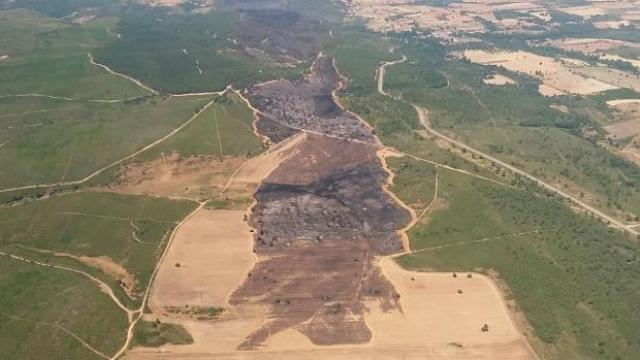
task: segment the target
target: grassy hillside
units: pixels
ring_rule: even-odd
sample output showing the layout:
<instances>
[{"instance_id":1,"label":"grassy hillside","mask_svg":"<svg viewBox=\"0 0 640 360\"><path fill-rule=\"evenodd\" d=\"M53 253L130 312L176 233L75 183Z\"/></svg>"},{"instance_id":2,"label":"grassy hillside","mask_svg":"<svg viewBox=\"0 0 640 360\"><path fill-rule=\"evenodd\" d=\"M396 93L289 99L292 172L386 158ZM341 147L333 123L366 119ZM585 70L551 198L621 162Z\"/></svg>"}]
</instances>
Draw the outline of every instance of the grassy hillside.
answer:
<instances>
[{"instance_id":1,"label":"grassy hillside","mask_svg":"<svg viewBox=\"0 0 640 360\"><path fill-rule=\"evenodd\" d=\"M103 358L84 347L72 334L77 336L100 352L110 355L116 352L123 344L127 325L126 315L104 294L99 291L94 283L87 279L65 271L48 269L9 259L1 255L0 263L0 358L9 360L28 359L76 359L90 360Z\"/></svg>"},{"instance_id":2,"label":"grassy hillside","mask_svg":"<svg viewBox=\"0 0 640 360\"><path fill-rule=\"evenodd\" d=\"M42 256L35 250L44 250L95 257L107 256L128 270L138 281L139 286L135 291L144 290L168 234L180 220L195 208L195 203L190 201L179 201L142 196L122 195L104 193L83 192L59 196L11 207L0 207L0 247L9 253L24 252L30 257Z\"/></svg>"},{"instance_id":3,"label":"grassy hillside","mask_svg":"<svg viewBox=\"0 0 640 360\"><path fill-rule=\"evenodd\" d=\"M87 54L115 39L114 35L107 33L107 28L115 26L117 20L112 18L99 19L80 25L71 24L52 19L30 10L0 11L0 30L7 33L0 41L0 55L9 56L0 62L0 95L8 95L38 93L53 96L83 99L120 99L150 94L132 82L109 73L103 69L90 63Z\"/></svg>"},{"instance_id":4,"label":"grassy hillside","mask_svg":"<svg viewBox=\"0 0 640 360\"><path fill-rule=\"evenodd\" d=\"M0 251L46 264L61 266L86 272L103 281L112 288L120 301L132 310L140 305L141 294L147 287L152 272L171 232L177 223L196 207L192 201L178 201L140 196L85 192L59 196L10 207L0 207ZM102 358L86 348L78 338L109 357L123 345L128 324L126 314L92 281L80 274L61 269L31 264L4 256L0 256L0 349L0 359L95 359ZM134 286L127 289L131 296L125 294L121 286L122 279L106 268L96 265L110 263L119 265L134 277Z\"/></svg>"},{"instance_id":5,"label":"grassy hillside","mask_svg":"<svg viewBox=\"0 0 640 360\"><path fill-rule=\"evenodd\" d=\"M413 228L409 233L414 254L403 256L397 260L405 267L416 270L431 269L442 271L481 271L500 278L533 328L534 346L545 359L621 359L632 358L640 351L638 314L640 309L636 300L640 286L638 280L640 247L620 233L609 229L589 217L577 215L557 199L548 197L526 185L513 189L498 186L462 175L440 171L438 196L444 204ZM425 170L405 171L396 165L397 179L392 190L408 203L416 198L414 191L424 188L423 182L433 182L432 178L420 175ZM413 162L412 168L424 166ZM431 194L429 186L423 190Z\"/></svg>"},{"instance_id":6,"label":"grassy hillside","mask_svg":"<svg viewBox=\"0 0 640 360\"><path fill-rule=\"evenodd\" d=\"M0 176L0 187L5 188L23 185L75 180L85 177L102 167L126 156L163 136L187 121L207 100L190 101L178 98L169 99L158 97L148 99L114 104L75 102L54 99L9 98L0 99L0 109L7 112L0 117L0 141L3 145L0 151L0 167L11 168L12 172L3 172Z\"/></svg>"},{"instance_id":7,"label":"grassy hillside","mask_svg":"<svg viewBox=\"0 0 640 360\"><path fill-rule=\"evenodd\" d=\"M218 12L205 15L156 17L143 14L126 15L119 24L117 31L122 34L122 39L112 43L96 52L96 59L119 71L143 80L154 88L170 93L182 93L221 90L230 85L241 87L254 83L283 76L287 77L299 75L305 66L291 67L282 67L275 64L268 56L250 55L238 45L234 37L238 15L233 12Z\"/></svg>"},{"instance_id":8,"label":"grassy hillside","mask_svg":"<svg viewBox=\"0 0 640 360\"><path fill-rule=\"evenodd\" d=\"M155 148L141 155L138 159L145 160L152 160L164 154L176 153L183 157L198 156L244 156L251 157L261 152L263 148L260 139L253 133L253 114L243 101L233 94L220 97L216 97L213 104L195 120L172 138Z\"/></svg>"}]
</instances>

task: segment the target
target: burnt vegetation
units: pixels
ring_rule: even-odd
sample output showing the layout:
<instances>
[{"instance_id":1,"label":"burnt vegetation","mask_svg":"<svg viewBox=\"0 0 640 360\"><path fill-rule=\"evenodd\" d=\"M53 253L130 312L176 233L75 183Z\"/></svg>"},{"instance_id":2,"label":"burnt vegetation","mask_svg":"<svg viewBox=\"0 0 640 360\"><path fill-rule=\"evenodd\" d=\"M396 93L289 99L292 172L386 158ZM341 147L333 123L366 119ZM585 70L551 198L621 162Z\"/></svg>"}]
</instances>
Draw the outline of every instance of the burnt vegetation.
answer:
<instances>
[{"instance_id":1,"label":"burnt vegetation","mask_svg":"<svg viewBox=\"0 0 640 360\"><path fill-rule=\"evenodd\" d=\"M364 321L364 300L377 299L383 310L399 309L398 296L393 287L380 273L374 262L375 256L395 253L402 249L402 242L397 232L409 219L409 214L398 206L383 189L387 175L376 155L379 148L370 130L355 116L342 110L335 102L331 94L340 84L331 58L320 55L316 60L310 74L302 81L278 81L251 88L249 92L252 104L265 114L258 122L258 130L275 130L263 125L266 120L279 125L279 131L263 133L275 142L284 136L282 129L292 127L308 131L295 155L284 161L260 186L255 196L257 201L249 221L256 230L254 250L258 256L258 261L245 282L231 297L232 304L259 303L269 308L269 321L246 339L240 349L251 349L262 345L271 335L293 327L307 336L313 343L327 345L368 342L372 334Z\"/></svg>"}]
</instances>

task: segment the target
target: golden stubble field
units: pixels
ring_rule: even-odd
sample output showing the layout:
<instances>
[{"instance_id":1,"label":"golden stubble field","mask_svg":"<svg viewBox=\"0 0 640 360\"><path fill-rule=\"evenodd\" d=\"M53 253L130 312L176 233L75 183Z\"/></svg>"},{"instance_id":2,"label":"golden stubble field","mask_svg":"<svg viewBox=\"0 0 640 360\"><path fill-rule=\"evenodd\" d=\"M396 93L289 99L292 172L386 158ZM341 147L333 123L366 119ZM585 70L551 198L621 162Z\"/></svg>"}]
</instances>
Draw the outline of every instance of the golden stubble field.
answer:
<instances>
[{"instance_id":1,"label":"golden stubble field","mask_svg":"<svg viewBox=\"0 0 640 360\"><path fill-rule=\"evenodd\" d=\"M192 335L195 343L188 345L168 345L156 348L135 347L126 354L125 359L292 359L364 360L377 359L427 359L532 360L537 358L514 322L501 292L491 279L479 274L460 274L455 277L450 273L411 272L403 269L390 257L380 257L375 264L392 284L399 295L400 309L385 312L377 301L369 300L366 305L365 321L373 335L369 343L353 345L319 346L313 344L294 327L270 337L265 346L253 351L236 351L238 347L248 335L260 328L269 320L269 309L260 305L229 305L229 297L243 282L256 260L253 249L253 235L245 217L248 213L241 210L216 210L203 208L196 213L177 231L151 290L149 306L153 313L146 315L147 319L180 324ZM297 153L299 144L304 141L305 135L299 135L285 146L257 159L237 174L237 181L257 185L282 161ZM222 307L226 309L220 319L204 321L182 315L172 314L165 310L172 307ZM486 323L488 331L481 330Z\"/></svg>"},{"instance_id":2,"label":"golden stubble field","mask_svg":"<svg viewBox=\"0 0 640 360\"><path fill-rule=\"evenodd\" d=\"M620 87L586 75L587 71L592 72L591 67L577 60L569 59L556 59L522 51L506 51L466 50L462 56L475 63L498 66L510 71L522 73L538 78L542 81L538 91L543 95L550 96L568 94L591 94L608 90L616 89Z\"/></svg>"}]
</instances>

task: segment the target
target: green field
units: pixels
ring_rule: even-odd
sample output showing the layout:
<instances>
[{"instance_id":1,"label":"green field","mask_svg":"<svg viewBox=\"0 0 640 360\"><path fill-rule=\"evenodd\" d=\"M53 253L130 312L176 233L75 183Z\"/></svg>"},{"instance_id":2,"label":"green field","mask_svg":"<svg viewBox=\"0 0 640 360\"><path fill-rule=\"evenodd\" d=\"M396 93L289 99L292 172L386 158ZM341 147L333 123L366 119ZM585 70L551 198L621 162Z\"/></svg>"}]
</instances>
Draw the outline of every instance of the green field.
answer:
<instances>
[{"instance_id":1,"label":"green field","mask_svg":"<svg viewBox=\"0 0 640 360\"><path fill-rule=\"evenodd\" d=\"M234 12L215 12L210 14L185 17L179 16L168 16L157 18L148 14L134 14L123 17L116 31L122 34L122 39L96 51L96 59L118 71L131 75L149 84L154 88L169 93L183 93L221 90L230 85L240 88L250 84L281 77L291 77L300 76L306 64L291 68L278 66L268 57L264 58L249 56L238 50L236 44L231 40L239 15ZM202 74L196 69L197 59Z\"/></svg>"},{"instance_id":2,"label":"green field","mask_svg":"<svg viewBox=\"0 0 640 360\"><path fill-rule=\"evenodd\" d=\"M519 86L490 86L481 81L495 70L466 62L448 59L442 45L428 41L414 41L409 36L384 40L396 45L395 55L384 52L380 45L362 41L354 45L349 41L334 49L340 69L350 80L349 86L342 91L343 103L369 121L386 144L412 154L421 153L420 146L407 132L420 127L405 101L423 106L429 110L429 120L433 126L474 147L561 187L599 208L624 220L634 220L640 213L640 168L580 135L582 127L601 128L602 119L613 118L603 102L615 94L604 94L586 99L563 97L551 100L538 94L536 80L521 75L506 74L518 81ZM376 93L375 70L380 61L397 60L401 54L407 55L407 62L387 67L385 78L385 91L400 97L400 101L380 98ZM355 51L365 55L366 60L357 65L349 65ZM573 110L567 113L550 108L552 104L564 105ZM630 95L629 91L617 91L615 96Z\"/></svg>"},{"instance_id":3,"label":"green field","mask_svg":"<svg viewBox=\"0 0 640 360\"><path fill-rule=\"evenodd\" d=\"M498 186L463 175L440 171L438 196L446 203L445 207L428 215L427 221L418 224L409 233L414 254L399 257L399 264L411 269L433 269L441 271L466 271L497 272L508 287L519 308L533 327L536 338L531 339L538 352L547 359L629 359L640 351L640 345L636 314L640 311L636 297L640 284L638 279L640 247L620 233L607 229L600 223L586 216L577 215L560 201L541 192L524 183L515 189ZM428 200L433 187L425 184L434 181L427 175L433 171L430 166L412 163L410 172L396 165L396 181L391 190L408 203L419 197L415 191L424 191Z\"/></svg>"},{"instance_id":4,"label":"green field","mask_svg":"<svg viewBox=\"0 0 640 360\"><path fill-rule=\"evenodd\" d=\"M495 155L496 157L549 182L558 184L579 197L586 199L597 207L611 213L626 211L632 214L640 214L640 169L629 162L612 154L605 149L593 143L555 128L545 128L509 127L493 128L465 127L456 131L460 138L473 144L479 149ZM625 220L633 220L635 216L629 214Z\"/></svg>"},{"instance_id":5,"label":"green field","mask_svg":"<svg viewBox=\"0 0 640 360\"><path fill-rule=\"evenodd\" d=\"M109 356L116 352L123 344L127 325L126 315L105 294L101 293L93 282L76 274L29 264L0 256L0 358L9 360L30 359L98 359L102 358L89 350L68 332L75 334L97 350Z\"/></svg>"},{"instance_id":6,"label":"green field","mask_svg":"<svg viewBox=\"0 0 640 360\"><path fill-rule=\"evenodd\" d=\"M196 202L163 199L140 196L87 192L81 192L58 196L9 207L0 207L0 251L45 264L60 266L86 272L106 283L125 306L132 309L140 307L141 294L148 286L151 274L171 232L179 221L195 208ZM4 256L0 256L0 358L9 359L92 359L101 357L84 347L78 338L109 357L113 355L124 343L127 326L126 314L92 281L83 275L62 269L33 264ZM128 271L135 279L135 288L128 289L134 298L127 296L115 278L98 268L65 256L55 256L52 252L97 258L105 256Z\"/></svg>"},{"instance_id":7,"label":"green field","mask_svg":"<svg viewBox=\"0 0 640 360\"><path fill-rule=\"evenodd\" d=\"M0 150L0 167L11 168L12 172L3 172L0 176L0 187L5 188L26 185L78 180L109 164L122 158L164 136L188 120L200 108L207 103L208 99L193 101L177 98L168 99L160 97L154 97L144 100L113 104L89 103L47 99L28 99L22 98L0 99L0 109L8 109L6 114L0 117L0 142L5 144Z\"/></svg>"},{"instance_id":8,"label":"green field","mask_svg":"<svg viewBox=\"0 0 640 360\"><path fill-rule=\"evenodd\" d=\"M115 40L113 35L109 34L106 29L116 25L118 19L112 18L99 19L80 25L73 25L45 17L33 11L21 10L8 10L0 13L0 30L8 32L0 41L0 55L8 55L8 59L0 61L0 95L28 94L33 93L78 99L122 99L150 94L129 80L114 75L99 67L91 64L86 54Z\"/></svg>"},{"instance_id":9,"label":"green field","mask_svg":"<svg viewBox=\"0 0 640 360\"><path fill-rule=\"evenodd\" d=\"M214 103L196 119L179 133L156 147L140 155L137 160L153 160L163 154L167 155L175 152L184 158L194 156L217 156L223 158L227 156L241 156L252 157L264 150L261 141L253 132L253 114L243 101L233 94L214 98Z\"/></svg>"},{"instance_id":10,"label":"green field","mask_svg":"<svg viewBox=\"0 0 640 360\"><path fill-rule=\"evenodd\" d=\"M0 249L8 253L19 253L31 258L40 257L51 260L56 257L42 255L36 250L43 250L96 257L107 256L128 270L138 281L138 287L135 292L144 290L168 235L179 221L195 208L196 203L184 200L180 201L131 195L121 195L106 193L81 192L57 196L16 206L0 208ZM116 284L112 278L109 283Z\"/></svg>"}]
</instances>

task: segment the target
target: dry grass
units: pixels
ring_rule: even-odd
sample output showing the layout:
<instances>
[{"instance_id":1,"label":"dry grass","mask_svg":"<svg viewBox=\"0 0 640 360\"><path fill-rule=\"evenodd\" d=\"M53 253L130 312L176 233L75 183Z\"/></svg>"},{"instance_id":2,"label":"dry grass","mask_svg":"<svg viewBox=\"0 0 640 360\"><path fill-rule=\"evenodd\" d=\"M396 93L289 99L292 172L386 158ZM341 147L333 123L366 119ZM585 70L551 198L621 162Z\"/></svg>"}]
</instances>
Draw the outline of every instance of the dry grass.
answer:
<instances>
[{"instance_id":1,"label":"dry grass","mask_svg":"<svg viewBox=\"0 0 640 360\"><path fill-rule=\"evenodd\" d=\"M506 76L498 74L494 74L483 80L485 84L494 85L500 85L517 84L517 82Z\"/></svg>"},{"instance_id":2,"label":"dry grass","mask_svg":"<svg viewBox=\"0 0 640 360\"><path fill-rule=\"evenodd\" d=\"M326 347L314 345L296 329L291 329L272 336L265 347L255 351L234 351L234 347L243 337L242 328L245 332L260 325L266 315L256 308L236 309L233 317L224 321L205 324L192 322L184 324L196 340L193 345L181 346L169 346L158 349L138 348L129 352L126 359L185 359L201 356L218 359L264 359L293 360L304 359L333 360L344 359L355 360L402 359L415 358L435 360L455 359L502 360L532 360L536 358L510 316L508 308L497 286L487 277L474 273L470 279L464 273L455 278L449 273L420 273L404 270L387 257L379 263L385 275L394 285L399 294L402 311L383 312L377 302L368 303L369 312L364 316L374 335L371 343L360 345L343 345ZM484 324L488 325L490 331L480 331Z\"/></svg>"},{"instance_id":3,"label":"dry grass","mask_svg":"<svg viewBox=\"0 0 640 360\"><path fill-rule=\"evenodd\" d=\"M505 51L498 51L492 52L481 50L468 50L464 52L464 56L473 62L482 64L499 66L511 71L527 74L539 78L543 82L539 89L540 93L546 96L560 95L569 93L584 94L590 94L618 88L617 86L580 74L576 69L583 71L590 68L577 61L570 59L558 60L522 51L509 52Z\"/></svg>"}]
</instances>

